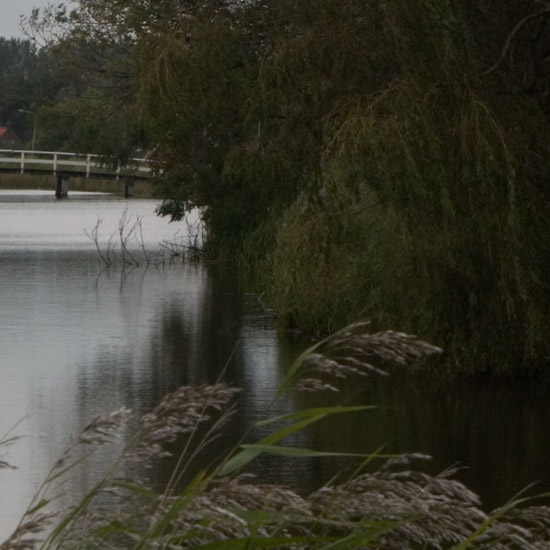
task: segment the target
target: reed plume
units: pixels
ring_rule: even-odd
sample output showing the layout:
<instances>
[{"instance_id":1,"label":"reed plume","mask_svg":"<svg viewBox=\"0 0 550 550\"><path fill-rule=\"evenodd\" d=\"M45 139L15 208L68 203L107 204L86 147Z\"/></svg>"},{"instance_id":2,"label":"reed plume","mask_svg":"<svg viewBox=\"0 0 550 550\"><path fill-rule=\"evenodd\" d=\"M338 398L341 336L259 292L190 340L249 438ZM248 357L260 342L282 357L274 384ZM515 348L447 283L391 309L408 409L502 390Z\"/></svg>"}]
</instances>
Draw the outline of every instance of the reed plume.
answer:
<instances>
[{"instance_id":1,"label":"reed plume","mask_svg":"<svg viewBox=\"0 0 550 550\"><path fill-rule=\"evenodd\" d=\"M365 376L369 374L388 376L388 371L380 365L395 363L403 367L409 365L414 361L443 352L440 348L411 335L391 330L369 333L370 321L359 321L348 326L313 347L311 352L300 363L295 370L294 386L301 391L340 391L333 384L334 379L345 379L353 375Z\"/></svg>"},{"instance_id":2,"label":"reed plume","mask_svg":"<svg viewBox=\"0 0 550 550\"><path fill-rule=\"evenodd\" d=\"M0 546L0 550L33 550L37 548L120 548L182 550L193 549L223 550L265 548L300 550L366 549L391 550L520 550L540 550L550 545L550 506L534 505L530 499L515 499L490 514L484 513L478 496L454 478L454 468L432 477L416 466L430 457L416 453L387 458L372 472L362 467L350 479L329 483L303 495L283 482L269 484L246 472L247 464L265 452L288 457L331 456L330 452L295 448L276 445L284 437L329 415L355 411L362 407L328 407L306 410L261 422L264 426L282 420L294 422L251 444L243 444L217 464L203 465L186 484L182 484L182 474L195 456L225 430L234 410L233 401L239 389L220 383L195 387L184 386L164 397L157 407L140 419L135 437L119 453L117 460L76 506L64 511L49 511L54 501L49 495L49 487L83 462L69 451L57 462L14 533ZM282 386L301 385L305 376L322 385L323 379L344 378L353 374L387 373L378 363L395 362L402 366L442 350L414 337L394 331L368 333L369 323L356 323L307 350L292 366ZM172 477L161 493L144 486L143 480L125 479L124 468L129 464L155 465L180 436L187 438ZM74 447L92 449L115 441L131 414L125 407L97 418L84 429ZM111 497L109 509L101 506L100 498ZM206 423L210 427L199 437L198 428ZM375 453L364 463L380 457Z\"/></svg>"}]
</instances>

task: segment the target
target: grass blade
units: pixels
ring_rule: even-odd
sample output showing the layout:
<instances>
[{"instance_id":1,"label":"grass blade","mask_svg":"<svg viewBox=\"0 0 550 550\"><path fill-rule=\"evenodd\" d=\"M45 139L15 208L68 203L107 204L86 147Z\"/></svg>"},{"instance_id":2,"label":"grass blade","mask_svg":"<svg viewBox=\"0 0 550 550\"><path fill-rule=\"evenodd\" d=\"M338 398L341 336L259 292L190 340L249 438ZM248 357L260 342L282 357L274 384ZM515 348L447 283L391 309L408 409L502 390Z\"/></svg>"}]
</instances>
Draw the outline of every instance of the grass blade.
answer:
<instances>
[{"instance_id":1,"label":"grass blade","mask_svg":"<svg viewBox=\"0 0 550 550\"><path fill-rule=\"evenodd\" d=\"M268 446L274 444L283 438L302 429L307 426L314 423L331 414L336 414L354 412L371 408L370 406L350 406L348 407L334 407L314 408L301 411L281 417L277 420L292 419L290 420L299 419L299 421L291 425L281 429L266 437L260 440L257 444L263 446ZM230 474L243 467L263 452L257 448L243 448L241 445L242 450L223 464L217 474L219 478Z\"/></svg>"}]
</instances>

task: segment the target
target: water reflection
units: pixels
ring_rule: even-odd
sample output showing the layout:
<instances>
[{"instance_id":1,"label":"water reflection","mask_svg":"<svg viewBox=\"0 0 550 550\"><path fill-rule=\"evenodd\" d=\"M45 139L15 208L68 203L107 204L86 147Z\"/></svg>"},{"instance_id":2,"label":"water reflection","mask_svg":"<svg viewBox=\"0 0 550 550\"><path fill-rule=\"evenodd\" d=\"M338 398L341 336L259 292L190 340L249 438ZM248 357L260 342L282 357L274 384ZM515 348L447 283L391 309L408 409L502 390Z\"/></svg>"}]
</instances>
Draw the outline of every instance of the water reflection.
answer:
<instances>
[{"instance_id":1,"label":"water reflection","mask_svg":"<svg viewBox=\"0 0 550 550\"><path fill-rule=\"evenodd\" d=\"M264 317L255 304L244 301L234 274L195 265L170 265L130 270L104 270L82 228L100 217L114 229L125 207L132 215L146 215L148 246L152 246L178 230L154 216L154 201L122 201L108 197L54 202L49 195L40 200L34 195L0 193L0 335L1 341L0 434L27 416L17 432L26 436L10 450L9 459L20 468L16 471L0 470L0 540L8 535L47 472L74 435L94 416L126 406L140 415L155 405L163 395L183 384L196 384L214 380L226 369L225 380L239 382L258 368L274 380L264 387L258 384L251 402L243 407L238 424L245 424L244 417L271 399L271 390L282 368L278 340L272 320ZM112 457L107 452L98 454L97 465L71 476L68 494L79 495L89 486L91 473Z\"/></svg>"},{"instance_id":2,"label":"water reflection","mask_svg":"<svg viewBox=\"0 0 550 550\"><path fill-rule=\"evenodd\" d=\"M273 394L288 366L307 343L277 332L273 318L265 314L254 296L243 294L234 271L222 267L175 264L123 271L103 269L81 225L100 216L114 226L126 206L151 216L148 234L150 247L178 229L155 218L153 201L120 201L108 198L67 201L13 199L4 202L0 192L0 434L28 415L17 432L27 436L13 447L8 458L20 468L15 472L0 469L0 540L8 535L48 470L71 439L95 415L128 406L139 415L149 410L167 393L184 384L198 384L223 379L242 388L238 413L219 444L232 445L253 420L285 411L327 403L313 396L289 395L272 405ZM355 403L378 405L377 410L332 419L284 441L291 445L344 452L369 453L384 445L384 452L425 452L435 458L426 468L434 474L456 463L466 468L457 475L482 496L487 509L497 506L533 481L542 480L541 489L550 488L550 403L547 386L477 380L448 385L431 380L417 380L397 370L390 379L373 378L352 382L343 395L353 394ZM251 470L270 482L283 481L304 491L318 486L340 471L347 475L358 463L345 460L303 460L291 463L280 458L268 457L253 464ZM101 465L108 464L112 457L107 451L98 454L96 465L70 477L69 495L82 494ZM172 463L168 461L154 473L153 483L160 487L167 481ZM219 447L202 457L205 464L220 453ZM53 220L61 219L54 231L49 229Z\"/></svg>"},{"instance_id":3,"label":"water reflection","mask_svg":"<svg viewBox=\"0 0 550 550\"><path fill-rule=\"evenodd\" d=\"M39 257L33 262L15 255L2 258L5 268L0 271L3 313L0 323L2 338L3 383L0 388L1 424L4 429L26 414L25 431L29 435L14 448L11 458L20 468L16 473L2 472L3 495L16 495L20 501L14 507L1 497L0 523L5 533L38 483L72 436L80 431L94 415L112 411L125 404L139 415L153 407L163 395L183 384L198 384L216 380L225 370L224 380L246 386L247 400L243 402L237 425L242 425L271 399L282 369L278 340L271 320L251 311L242 299L235 279L202 267L177 265L162 270L140 269L128 274L116 272L97 274L100 269L92 255L80 254L69 262ZM90 479L80 472L72 481L72 495L82 492ZM110 455L100 455L98 460L109 460Z\"/></svg>"},{"instance_id":4,"label":"water reflection","mask_svg":"<svg viewBox=\"0 0 550 550\"><path fill-rule=\"evenodd\" d=\"M349 416L345 422L332 418L321 427L316 425L310 432L314 446L349 452L368 453L380 448L385 453L419 452L431 455L432 461L418 464L423 470L435 475L452 466L460 468L455 476L481 495L484 509L490 510L502 505L519 492L529 488L525 494L535 495L548 490L550 486L550 443L545 434L550 433L550 402L547 397L550 386L546 383L531 383L477 379L444 383L432 379L412 378L397 369L389 379L377 377L366 379L361 386L349 385L347 391L355 394L354 403L377 405L377 409ZM319 467L324 478L339 471L350 473L358 462L332 461Z\"/></svg>"}]
</instances>

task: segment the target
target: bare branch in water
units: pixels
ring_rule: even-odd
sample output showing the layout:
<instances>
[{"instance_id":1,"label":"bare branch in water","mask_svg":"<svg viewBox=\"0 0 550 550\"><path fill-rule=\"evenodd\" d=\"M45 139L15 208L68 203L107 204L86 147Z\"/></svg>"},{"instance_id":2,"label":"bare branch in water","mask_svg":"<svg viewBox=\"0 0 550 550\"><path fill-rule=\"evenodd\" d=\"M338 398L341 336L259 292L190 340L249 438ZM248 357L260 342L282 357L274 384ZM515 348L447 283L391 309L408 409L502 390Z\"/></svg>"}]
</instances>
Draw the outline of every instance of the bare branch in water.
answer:
<instances>
[{"instance_id":1,"label":"bare branch in water","mask_svg":"<svg viewBox=\"0 0 550 550\"><path fill-rule=\"evenodd\" d=\"M94 244L100 258L106 266L111 266L112 264L111 260L108 253L109 246L107 250L107 254L103 254L102 250L99 243L99 229L102 222L102 218L98 218L97 222L93 229L89 233L85 228L84 231L86 235Z\"/></svg>"},{"instance_id":2,"label":"bare branch in water","mask_svg":"<svg viewBox=\"0 0 550 550\"><path fill-rule=\"evenodd\" d=\"M202 253L202 224L199 220L193 224L187 217L183 218L187 228L184 236L180 236L178 231L171 240L163 240L158 245L158 251L153 254L146 248L143 227L143 217L138 215L134 218L128 216L128 208L125 208L118 223L118 229L109 237L106 247L102 248L99 232L102 221L99 217L95 226L90 231L83 229L86 236L93 242L100 259L106 267L111 267L119 263L124 267L130 266L139 266L142 259L148 267L156 256L154 263L156 267L165 263L165 254L167 253L170 260L177 258L184 262L188 260L195 261L200 260ZM118 243L119 255L113 243L115 236ZM135 241L136 247L130 246Z\"/></svg>"}]
</instances>

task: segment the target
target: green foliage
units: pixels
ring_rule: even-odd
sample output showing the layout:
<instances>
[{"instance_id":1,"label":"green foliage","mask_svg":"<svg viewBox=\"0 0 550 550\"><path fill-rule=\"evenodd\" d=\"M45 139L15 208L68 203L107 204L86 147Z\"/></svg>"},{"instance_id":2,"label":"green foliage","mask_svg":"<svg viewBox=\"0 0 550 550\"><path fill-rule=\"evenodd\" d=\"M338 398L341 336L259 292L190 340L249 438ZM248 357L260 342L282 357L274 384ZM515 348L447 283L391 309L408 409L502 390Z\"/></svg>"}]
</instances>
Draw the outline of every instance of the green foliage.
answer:
<instances>
[{"instance_id":1,"label":"green foliage","mask_svg":"<svg viewBox=\"0 0 550 550\"><path fill-rule=\"evenodd\" d=\"M38 51L34 44L28 40L0 38L0 125L10 127L23 142L31 141L33 132L34 118L27 113L21 112L20 109L28 110L34 108L34 104L40 100L46 99L55 93L55 87L51 77L46 57L43 52Z\"/></svg>"},{"instance_id":2,"label":"green foliage","mask_svg":"<svg viewBox=\"0 0 550 550\"><path fill-rule=\"evenodd\" d=\"M82 75L96 84L78 92L92 106L105 103L105 112L115 113L112 127L141 128L124 145L146 142L164 170L157 189L163 201L158 212L179 220L190 208L201 208L211 250L241 259L260 274L283 321L315 331L329 331L366 313L446 343L453 369L504 371L530 369L547 364L549 320L548 213L550 78L547 65L549 11L530 3L507 0L497 9L491 1L397 0L378 2L324 0L245 2L209 0L202 2L96 0L76 3L75 9L56 8L34 20L35 28L51 28L55 51L75 52L70 62L83 64ZM105 143L105 134L82 123L77 134Z\"/></svg>"},{"instance_id":3,"label":"green foliage","mask_svg":"<svg viewBox=\"0 0 550 550\"><path fill-rule=\"evenodd\" d=\"M548 129L533 118L524 119L529 110L516 99L516 105L493 103L496 113L469 91L455 84L455 109L448 107L449 91L442 94L430 87L421 94L407 83L400 83L397 88L353 109L338 128L327 162L339 172L335 179L342 182L362 175L364 187L372 189L383 205L390 209L398 222L394 231L400 231L412 250L404 252L409 281L414 281L417 302L406 299L411 289L406 280L398 278L375 305L369 292L359 303L369 303L382 312L391 312L392 294L398 296L398 302L411 308L413 330L423 330L440 341L450 337L456 342L474 342L477 364L471 368L486 368L510 357L523 366L546 354L546 327L538 333L528 319L543 319L547 314L549 302L538 297L546 268L540 264L541 243L528 240L545 227L544 188L520 167L525 164L542 173L547 169L543 157L546 143L517 142L518 125L528 133L536 123L541 135ZM391 276L393 269L391 264L384 269L386 276ZM345 255L328 263L345 263ZM421 103L417 100L420 95L430 98ZM361 255L359 240L353 248ZM536 210L541 219L532 219ZM394 315L408 315L394 310ZM450 350L458 348L447 343Z\"/></svg>"},{"instance_id":4,"label":"green foliage","mask_svg":"<svg viewBox=\"0 0 550 550\"><path fill-rule=\"evenodd\" d=\"M323 156L320 162L319 191L299 199L281 223L276 246L265 265L274 272L274 300L283 317L309 329L332 328L367 313L387 321L405 323L407 330L420 331L447 345L453 370L518 370L540 366L548 356L547 333L549 327L548 268L542 264L548 238L548 202L545 182L548 177L548 125L538 107L512 83L500 81L500 88L482 75L476 61L475 36L467 32L460 15L445 3L387 2L384 34L378 33L377 51L396 72L386 85L372 93L349 92L323 120ZM368 204L378 203L374 212Z\"/></svg>"},{"instance_id":5,"label":"green foliage","mask_svg":"<svg viewBox=\"0 0 550 550\"><path fill-rule=\"evenodd\" d=\"M136 149L146 141L132 105L122 105L117 109L108 108L111 99L106 99L104 93L96 89L90 89L80 92L78 97L68 97L53 104L41 106L37 111L40 123L40 131L37 137L37 149L86 153L92 151L97 154L103 155L112 162L117 159L123 162L134 155Z\"/></svg>"}]
</instances>

